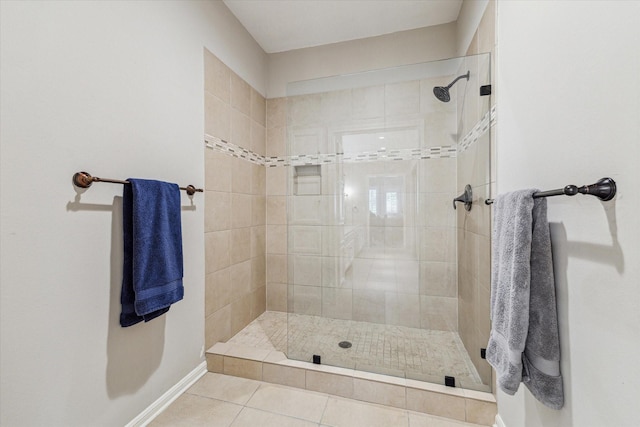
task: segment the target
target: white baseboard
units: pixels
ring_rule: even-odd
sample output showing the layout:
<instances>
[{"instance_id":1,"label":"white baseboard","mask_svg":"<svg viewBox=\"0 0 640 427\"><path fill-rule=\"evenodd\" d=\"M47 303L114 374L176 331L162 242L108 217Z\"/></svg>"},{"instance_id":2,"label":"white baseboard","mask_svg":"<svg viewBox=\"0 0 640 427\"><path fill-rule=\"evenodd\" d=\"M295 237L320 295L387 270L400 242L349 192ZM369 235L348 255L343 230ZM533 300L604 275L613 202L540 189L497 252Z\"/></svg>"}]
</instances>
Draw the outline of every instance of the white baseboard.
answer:
<instances>
[{"instance_id":1,"label":"white baseboard","mask_svg":"<svg viewBox=\"0 0 640 427\"><path fill-rule=\"evenodd\" d=\"M207 366L206 361L204 361L166 392L148 407L125 426L126 427L145 427L185 391L199 379L207 373Z\"/></svg>"},{"instance_id":2,"label":"white baseboard","mask_svg":"<svg viewBox=\"0 0 640 427\"><path fill-rule=\"evenodd\" d=\"M495 418L495 422L494 427L506 427L506 426L501 418L499 414L497 414Z\"/></svg>"}]
</instances>

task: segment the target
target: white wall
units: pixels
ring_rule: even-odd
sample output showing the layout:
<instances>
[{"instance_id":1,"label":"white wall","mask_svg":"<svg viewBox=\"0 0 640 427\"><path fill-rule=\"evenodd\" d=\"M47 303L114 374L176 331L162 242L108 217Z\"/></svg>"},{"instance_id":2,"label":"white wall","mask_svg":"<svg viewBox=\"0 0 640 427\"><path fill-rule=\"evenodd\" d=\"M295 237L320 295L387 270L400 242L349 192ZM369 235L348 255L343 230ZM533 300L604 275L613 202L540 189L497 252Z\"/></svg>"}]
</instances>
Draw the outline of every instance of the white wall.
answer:
<instances>
[{"instance_id":1,"label":"white wall","mask_svg":"<svg viewBox=\"0 0 640 427\"><path fill-rule=\"evenodd\" d=\"M637 191L640 180L640 35L640 1L586 1L522 2L498 1L498 127L497 183L499 192L534 186L544 189L559 188L566 184L588 184L608 175L619 183L616 200L607 203L588 196L548 198L556 274L561 345L561 365L566 395L566 407L559 411L549 410L537 402L523 385L515 397L498 393L499 414L508 427L561 426L638 426L640 330L640 203Z\"/></svg>"},{"instance_id":2,"label":"white wall","mask_svg":"<svg viewBox=\"0 0 640 427\"><path fill-rule=\"evenodd\" d=\"M194 195L192 207L186 195L182 198L185 299L174 305L165 317L124 329L118 325L122 257L121 240L121 185L97 184L85 192L75 190L70 181L74 172L81 170L109 178L145 177L204 187L204 153L203 46L212 51L258 90L265 93L266 56L221 2L178 1L174 2L19 2L1 1L1 270L1 425L49 426L124 425L203 361L204 259L204 195Z\"/></svg>"},{"instance_id":3,"label":"white wall","mask_svg":"<svg viewBox=\"0 0 640 427\"><path fill-rule=\"evenodd\" d=\"M268 99L286 96L287 83L318 78L372 70L456 57L456 23L450 23L441 25L400 32L381 36L272 54L269 55L269 70L267 90Z\"/></svg>"}]
</instances>

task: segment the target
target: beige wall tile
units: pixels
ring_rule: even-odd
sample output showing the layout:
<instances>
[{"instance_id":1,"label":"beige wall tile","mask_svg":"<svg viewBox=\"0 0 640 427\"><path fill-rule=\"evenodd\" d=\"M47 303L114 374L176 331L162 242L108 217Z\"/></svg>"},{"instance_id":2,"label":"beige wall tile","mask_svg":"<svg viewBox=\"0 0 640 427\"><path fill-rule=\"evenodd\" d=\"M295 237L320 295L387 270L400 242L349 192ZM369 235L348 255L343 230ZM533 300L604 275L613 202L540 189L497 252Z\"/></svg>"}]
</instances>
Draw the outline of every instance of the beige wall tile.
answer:
<instances>
[{"instance_id":1,"label":"beige wall tile","mask_svg":"<svg viewBox=\"0 0 640 427\"><path fill-rule=\"evenodd\" d=\"M289 172L289 167L267 167L266 172L267 183L266 188L266 192L267 196L272 195L276 195L287 196L287 179Z\"/></svg>"},{"instance_id":2,"label":"beige wall tile","mask_svg":"<svg viewBox=\"0 0 640 427\"><path fill-rule=\"evenodd\" d=\"M205 348L209 348L218 342L226 342L231 336L231 328L230 317L231 309L230 305L227 305L205 318Z\"/></svg>"},{"instance_id":3,"label":"beige wall tile","mask_svg":"<svg viewBox=\"0 0 640 427\"><path fill-rule=\"evenodd\" d=\"M251 307L252 299L250 293L244 293L241 297L230 304L231 311L230 314L230 324L232 337L233 336L251 322Z\"/></svg>"},{"instance_id":4,"label":"beige wall tile","mask_svg":"<svg viewBox=\"0 0 640 427\"><path fill-rule=\"evenodd\" d=\"M252 226L260 226L265 225L266 217L266 197L263 195L251 195L251 201L252 205L251 206Z\"/></svg>"},{"instance_id":5,"label":"beige wall tile","mask_svg":"<svg viewBox=\"0 0 640 427\"><path fill-rule=\"evenodd\" d=\"M329 288L323 287L322 290L322 316L335 319L339 319L352 320L352 289Z\"/></svg>"},{"instance_id":6,"label":"beige wall tile","mask_svg":"<svg viewBox=\"0 0 640 427\"><path fill-rule=\"evenodd\" d=\"M283 255L271 254L267 253L266 257L267 261L267 282L285 283L289 282L288 281L287 255Z\"/></svg>"},{"instance_id":7,"label":"beige wall tile","mask_svg":"<svg viewBox=\"0 0 640 427\"><path fill-rule=\"evenodd\" d=\"M286 283L272 283L270 281L267 285L267 293L266 308L270 311L274 311L287 312L287 287L288 287Z\"/></svg>"},{"instance_id":8,"label":"beige wall tile","mask_svg":"<svg viewBox=\"0 0 640 427\"><path fill-rule=\"evenodd\" d=\"M266 228L267 235L266 238L266 249L268 253L275 254L287 255L287 225L267 225Z\"/></svg>"},{"instance_id":9,"label":"beige wall tile","mask_svg":"<svg viewBox=\"0 0 640 427\"><path fill-rule=\"evenodd\" d=\"M385 85L385 114L387 117L392 116L400 116L416 114L420 112L420 81L411 81L409 82L395 83Z\"/></svg>"},{"instance_id":10,"label":"beige wall tile","mask_svg":"<svg viewBox=\"0 0 640 427\"><path fill-rule=\"evenodd\" d=\"M249 117L243 113L235 109L231 109L231 138L230 142L245 149L250 150L252 149L251 136L251 121Z\"/></svg>"},{"instance_id":11,"label":"beige wall tile","mask_svg":"<svg viewBox=\"0 0 640 427\"><path fill-rule=\"evenodd\" d=\"M435 262L420 262L421 272L420 295L457 297L457 269L455 263Z\"/></svg>"},{"instance_id":12,"label":"beige wall tile","mask_svg":"<svg viewBox=\"0 0 640 427\"><path fill-rule=\"evenodd\" d=\"M421 256L423 261L456 262L456 229L452 227L424 227L422 231L421 252Z\"/></svg>"},{"instance_id":13,"label":"beige wall tile","mask_svg":"<svg viewBox=\"0 0 640 427\"><path fill-rule=\"evenodd\" d=\"M351 89L345 90L336 90L319 94L320 100L320 114L323 122L330 124L352 121L352 114Z\"/></svg>"},{"instance_id":14,"label":"beige wall tile","mask_svg":"<svg viewBox=\"0 0 640 427\"><path fill-rule=\"evenodd\" d=\"M231 197L231 203L232 215L231 224L232 228L250 227L252 223L251 207L252 197L250 194L239 194L233 193Z\"/></svg>"},{"instance_id":15,"label":"beige wall tile","mask_svg":"<svg viewBox=\"0 0 640 427\"><path fill-rule=\"evenodd\" d=\"M251 88L251 116L252 120L264 127L266 126L266 99L258 92L255 89Z\"/></svg>"},{"instance_id":16,"label":"beige wall tile","mask_svg":"<svg viewBox=\"0 0 640 427\"><path fill-rule=\"evenodd\" d=\"M229 271L229 267L206 275L205 294L205 318L226 305L230 303L231 289L231 283Z\"/></svg>"},{"instance_id":17,"label":"beige wall tile","mask_svg":"<svg viewBox=\"0 0 640 427\"><path fill-rule=\"evenodd\" d=\"M286 142L286 127L278 127L274 128L268 128L266 131L266 149L265 147L266 154L264 155L271 157L281 157L287 155Z\"/></svg>"},{"instance_id":18,"label":"beige wall tile","mask_svg":"<svg viewBox=\"0 0 640 427\"><path fill-rule=\"evenodd\" d=\"M374 86L362 88L357 88L352 90L352 113L354 119L364 119L383 118L385 110L385 88L382 84L378 86Z\"/></svg>"},{"instance_id":19,"label":"beige wall tile","mask_svg":"<svg viewBox=\"0 0 640 427\"><path fill-rule=\"evenodd\" d=\"M353 398L354 382L354 378L351 376L347 376L330 373L311 370L306 370L306 388L315 391L348 398Z\"/></svg>"},{"instance_id":20,"label":"beige wall tile","mask_svg":"<svg viewBox=\"0 0 640 427\"><path fill-rule=\"evenodd\" d=\"M302 95L287 98L287 125L300 126L315 126L321 124L321 113L320 96L317 94L313 94L309 95Z\"/></svg>"},{"instance_id":21,"label":"beige wall tile","mask_svg":"<svg viewBox=\"0 0 640 427\"><path fill-rule=\"evenodd\" d=\"M232 168L231 172L232 180L232 192L246 194L251 194L251 186L252 176L251 163L243 159L232 157Z\"/></svg>"},{"instance_id":22,"label":"beige wall tile","mask_svg":"<svg viewBox=\"0 0 640 427\"><path fill-rule=\"evenodd\" d=\"M230 82L231 70L212 53L205 49L205 91L209 92L217 97L222 101L226 103L230 103Z\"/></svg>"},{"instance_id":23,"label":"beige wall tile","mask_svg":"<svg viewBox=\"0 0 640 427\"><path fill-rule=\"evenodd\" d=\"M264 196L266 195L266 170L264 166L255 164L252 164L251 167L252 172L251 177L251 194L255 195Z\"/></svg>"},{"instance_id":24,"label":"beige wall tile","mask_svg":"<svg viewBox=\"0 0 640 427\"><path fill-rule=\"evenodd\" d=\"M353 292L353 320L377 323L385 323L385 296L384 291L374 291L370 290L354 289Z\"/></svg>"},{"instance_id":25,"label":"beige wall tile","mask_svg":"<svg viewBox=\"0 0 640 427\"><path fill-rule=\"evenodd\" d=\"M353 397L356 399L399 408L406 408L405 387L392 384L387 384L358 378L354 378L354 392Z\"/></svg>"},{"instance_id":26,"label":"beige wall tile","mask_svg":"<svg viewBox=\"0 0 640 427\"><path fill-rule=\"evenodd\" d=\"M454 227L456 217L451 213L452 208L451 204L453 199L458 196L453 192L449 193L426 193L420 194L420 206L422 214L421 214L419 224L432 227ZM464 208L461 204L459 208Z\"/></svg>"},{"instance_id":27,"label":"beige wall tile","mask_svg":"<svg viewBox=\"0 0 640 427\"><path fill-rule=\"evenodd\" d=\"M250 316L252 321L265 312L266 308L266 286L262 286L252 291L250 295L251 299Z\"/></svg>"},{"instance_id":28,"label":"beige wall tile","mask_svg":"<svg viewBox=\"0 0 640 427\"><path fill-rule=\"evenodd\" d=\"M231 112L228 105L213 95L205 92L205 126L204 133L217 137L223 140L230 141L231 135Z\"/></svg>"},{"instance_id":29,"label":"beige wall tile","mask_svg":"<svg viewBox=\"0 0 640 427\"><path fill-rule=\"evenodd\" d=\"M207 191L212 191L231 192L231 161L232 157L210 148L205 148L205 187Z\"/></svg>"},{"instance_id":30,"label":"beige wall tile","mask_svg":"<svg viewBox=\"0 0 640 427\"><path fill-rule=\"evenodd\" d=\"M266 218L267 224L272 224L287 225L287 196L268 196L266 200Z\"/></svg>"},{"instance_id":31,"label":"beige wall tile","mask_svg":"<svg viewBox=\"0 0 640 427\"><path fill-rule=\"evenodd\" d=\"M458 331L458 326L457 299L446 297L435 297L420 295L420 307L421 327L427 329L451 331Z\"/></svg>"},{"instance_id":32,"label":"beige wall tile","mask_svg":"<svg viewBox=\"0 0 640 427\"><path fill-rule=\"evenodd\" d=\"M207 371L215 373L223 373L223 362L224 356L215 354L206 353Z\"/></svg>"},{"instance_id":33,"label":"beige wall tile","mask_svg":"<svg viewBox=\"0 0 640 427\"><path fill-rule=\"evenodd\" d=\"M254 257L263 256L266 252L266 228L263 224L263 226L255 226L251 227L251 256Z\"/></svg>"},{"instance_id":34,"label":"beige wall tile","mask_svg":"<svg viewBox=\"0 0 640 427\"><path fill-rule=\"evenodd\" d=\"M251 289L252 291L264 286L266 282L266 262L265 255L262 255L251 258Z\"/></svg>"},{"instance_id":35,"label":"beige wall tile","mask_svg":"<svg viewBox=\"0 0 640 427\"><path fill-rule=\"evenodd\" d=\"M230 301L233 302L246 296L251 290L251 260L246 261L231 265L229 268L231 293L230 294Z\"/></svg>"},{"instance_id":36,"label":"beige wall tile","mask_svg":"<svg viewBox=\"0 0 640 427\"><path fill-rule=\"evenodd\" d=\"M246 227L244 228L231 229L230 248L230 263L235 264L251 259L251 227Z\"/></svg>"},{"instance_id":37,"label":"beige wall tile","mask_svg":"<svg viewBox=\"0 0 640 427\"><path fill-rule=\"evenodd\" d=\"M456 184L456 158L442 158L438 159L432 159L419 163L419 173L422 191L429 193L454 193L457 191ZM432 92L430 97L433 97Z\"/></svg>"},{"instance_id":38,"label":"beige wall tile","mask_svg":"<svg viewBox=\"0 0 640 427\"><path fill-rule=\"evenodd\" d=\"M385 292L385 323L389 325L395 325L411 327L420 327L420 302L416 295L408 294L404 294L393 292Z\"/></svg>"},{"instance_id":39,"label":"beige wall tile","mask_svg":"<svg viewBox=\"0 0 640 427\"><path fill-rule=\"evenodd\" d=\"M294 313L318 316L322 314L321 288L316 286L302 286L294 285L293 302L293 309Z\"/></svg>"},{"instance_id":40,"label":"beige wall tile","mask_svg":"<svg viewBox=\"0 0 640 427\"><path fill-rule=\"evenodd\" d=\"M206 264L205 269L206 273L212 273L229 266L230 231L219 231L213 232L205 233L205 256Z\"/></svg>"},{"instance_id":41,"label":"beige wall tile","mask_svg":"<svg viewBox=\"0 0 640 427\"><path fill-rule=\"evenodd\" d=\"M285 385L302 389L305 389L305 370L303 369L275 364L267 363L263 363L263 381L272 383Z\"/></svg>"},{"instance_id":42,"label":"beige wall tile","mask_svg":"<svg viewBox=\"0 0 640 427\"><path fill-rule=\"evenodd\" d=\"M267 128L270 129L277 127L283 127L287 126L286 117L287 99L283 97L284 98L275 98L267 99L266 103L267 113Z\"/></svg>"},{"instance_id":43,"label":"beige wall tile","mask_svg":"<svg viewBox=\"0 0 640 427\"><path fill-rule=\"evenodd\" d=\"M226 230L230 228L231 220L231 200L230 193L211 191L205 191L205 232Z\"/></svg>"},{"instance_id":44,"label":"beige wall tile","mask_svg":"<svg viewBox=\"0 0 640 427\"><path fill-rule=\"evenodd\" d=\"M457 396L450 396L438 393L410 388L406 388L407 409L462 421L466 420L465 407L465 399Z\"/></svg>"},{"instance_id":45,"label":"beige wall tile","mask_svg":"<svg viewBox=\"0 0 640 427\"><path fill-rule=\"evenodd\" d=\"M321 286L321 257L316 256L296 255L292 257L293 259L293 283L297 285L317 286ZM271 226L275 228L280 226ZM268 242L268 247L270 246Z\"/></svg>"},{"instance_id":46,"label":"beige wall tile","mask_svg":"<svg viewBox=\"0 0 640 427\"><path fill-rule=\"evenodd\" d=\"M466 403L466 421L483 425L492 425L494 424L497 411L497 407L496 403L479 401L471 399L465 399Z\"/></svg>"},{"instance_id":47,"label":"beige wall tile","mask_svg":"<svg viewBox=\"0 0 640 427\"><path fill-rule=\"evenodd\" d=\"M224 356L224 374L239 377L257 380L262 380L262 362L232 357L228 356Z\"/></svg>"},{"instance_id":48,"label":"beige wall tile","mask_svg":"<svg viewBox=\"0 0 640 427\"><path fill-rule=\"evenodd\" d=\"M231 106L235 109L247 116L251 116L251 86L236 74L232 72L231 75L231 90L230 94Z\"/></svg>"},{"instance_id":49,"label":"beige wall tile","mask_svg":"<svg viewBox=\"0 0 640 427\"><path fill-rule=\"evenodd\" d=\"M252 122L250 131L251 145L250 149L254 152L260 155L264 156L266 153L266 130L264 126L256 122Z\"/></svg>"}]
</instances>

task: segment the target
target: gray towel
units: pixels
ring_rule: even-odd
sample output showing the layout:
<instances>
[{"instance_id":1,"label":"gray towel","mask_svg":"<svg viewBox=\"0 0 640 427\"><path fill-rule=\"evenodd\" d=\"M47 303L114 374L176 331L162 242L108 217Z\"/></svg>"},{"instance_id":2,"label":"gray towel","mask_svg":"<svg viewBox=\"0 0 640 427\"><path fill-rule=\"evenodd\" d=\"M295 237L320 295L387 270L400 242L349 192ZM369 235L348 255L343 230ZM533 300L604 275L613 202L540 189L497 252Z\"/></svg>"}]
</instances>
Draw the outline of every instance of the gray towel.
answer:
<instances>
[{"instance_id":1,"label":"gray towel","mask_svg":"<svg viewBox=\"0 0 640 427\"><path fill-rule=\"evenodd\" d=\"M538 190L528 189L498 196L494 202L494 221L492 247L492 269L491 306L492 328L486 354L488 361L496 370L498 384L503 391L513 396L522 380L536 398L547 406L559 410L564 404L562 379L559 366L560 352L550 235L547 219L547 203L545 198L533 199L532 195Z\"/></svg>"}]
</instances>

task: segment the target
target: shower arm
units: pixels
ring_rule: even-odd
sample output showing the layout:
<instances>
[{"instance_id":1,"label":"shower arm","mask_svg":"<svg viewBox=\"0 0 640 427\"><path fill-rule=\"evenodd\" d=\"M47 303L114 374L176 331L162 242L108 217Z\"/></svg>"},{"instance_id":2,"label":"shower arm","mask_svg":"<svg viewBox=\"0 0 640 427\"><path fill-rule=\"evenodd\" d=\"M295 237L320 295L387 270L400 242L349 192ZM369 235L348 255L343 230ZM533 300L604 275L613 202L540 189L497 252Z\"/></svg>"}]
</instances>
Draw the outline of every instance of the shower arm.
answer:
<instances>
[{"instance_id":1,"label":"shower arm","mask_svg":"<svg viewBox=\"0 0 640 427\"><path fill-rule=\"evenodd\" d=\"M447 86L447 89L449 89L459 80L463 78L465 78L468 80L470 76L470 74L468 71L467 74L466 74L459 76L452 82Z\"/></svg>"}]
</instances>

